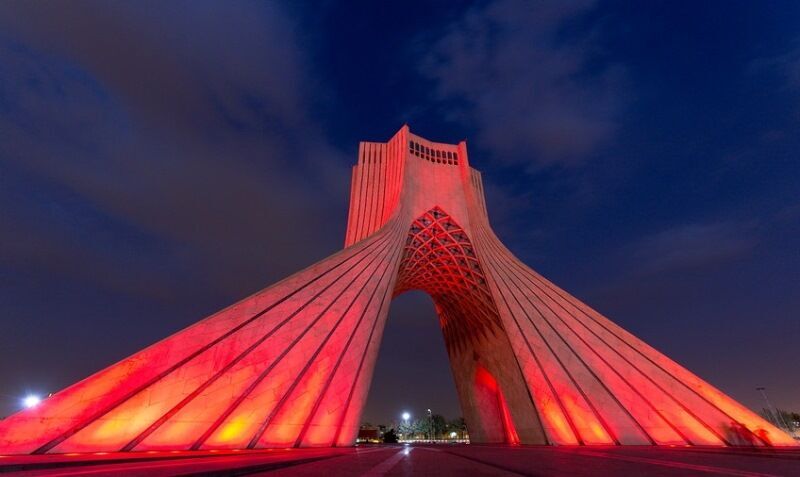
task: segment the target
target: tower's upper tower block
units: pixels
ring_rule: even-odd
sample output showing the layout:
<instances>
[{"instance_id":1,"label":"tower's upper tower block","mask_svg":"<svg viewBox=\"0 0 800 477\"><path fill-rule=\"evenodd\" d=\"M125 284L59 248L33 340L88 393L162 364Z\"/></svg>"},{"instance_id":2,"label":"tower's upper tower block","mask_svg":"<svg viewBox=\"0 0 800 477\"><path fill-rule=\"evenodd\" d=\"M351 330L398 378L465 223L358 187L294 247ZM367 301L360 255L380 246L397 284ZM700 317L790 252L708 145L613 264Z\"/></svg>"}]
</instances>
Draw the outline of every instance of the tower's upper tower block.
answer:
<instances>
[{"instance_id":1,"label":"tower's upper tower block","mask_svg":"<svg viewBox=\"0 0 800 477\"><path fill-rule=\"evenodd\" d=\"M404 125L388 142L363 142L359 144L358 163L353 167L349 216L345 245L350 245L370 235L382 227L399 209L403 209L411 220L436 205L444 208L467 229L470 223L469 210L465 205L475 203L485 216L485 204L480 173L470 167L466 142L462 141L456 144L434 142L412 133L408 125Z\"/></svg>"}]
</instances>

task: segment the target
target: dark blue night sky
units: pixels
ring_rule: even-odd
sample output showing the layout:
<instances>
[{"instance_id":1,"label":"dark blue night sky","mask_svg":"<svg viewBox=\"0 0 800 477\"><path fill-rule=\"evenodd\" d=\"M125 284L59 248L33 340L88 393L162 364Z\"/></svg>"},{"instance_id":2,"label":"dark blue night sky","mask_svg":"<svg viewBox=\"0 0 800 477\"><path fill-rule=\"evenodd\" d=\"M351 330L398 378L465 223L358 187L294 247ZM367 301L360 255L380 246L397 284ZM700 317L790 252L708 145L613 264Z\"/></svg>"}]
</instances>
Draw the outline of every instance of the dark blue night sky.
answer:
<instances>
[{"instance_id":1,"label":"dark blue night sky","mask_svg":"<svg viewBox=\"0 0 800 477\"><path fill-rule=\"evenodd\" d=\"M405 122L419 135L444 143L468 139L471 165L483 171L493 225L504 242L527 263L660 350L747 405L759 410L764 405L755 387L764 385L776 406L800 411L800 134L800 2L528 2L499 0L492 2L265 2L2 2L0 12L0 417L17 410L25 393L55 391L339 249L344 241L350 173L359 140L385 141ZM418 292L397 298L391 312L365 418L386 423L405 409L418 414L428 407L451 418L460 414L442 338L430 299Z\"/></svg>"}]
</instances>

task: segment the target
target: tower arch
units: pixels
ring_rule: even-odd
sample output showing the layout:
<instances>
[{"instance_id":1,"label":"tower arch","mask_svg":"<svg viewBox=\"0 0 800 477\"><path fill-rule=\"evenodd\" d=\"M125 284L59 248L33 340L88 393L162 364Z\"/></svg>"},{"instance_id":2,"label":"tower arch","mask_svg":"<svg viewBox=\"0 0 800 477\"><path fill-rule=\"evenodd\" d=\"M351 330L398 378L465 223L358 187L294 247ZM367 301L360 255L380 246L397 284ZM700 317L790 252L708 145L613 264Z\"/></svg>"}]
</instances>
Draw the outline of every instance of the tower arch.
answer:
<instances>
[{"instance_id":1,"label":"tower arch","mask_svg":"<svg viewBox=\"0 0 800 477\"><path fill-rule=\"evenodd\" d=\"M0 420L0 454L334 446L351 445L355 440L392 297L409 289L421 289L433 296L470 437L475 442L568 445L707 445L794 446L791 437L520 262L496 237L489 222L480 172L470 167L466 144L436 143L415 135L405 125L388 142L362 142L352 174L351 196L344 249L60 391L37 406Z\"/></svg>"}]
</instances>

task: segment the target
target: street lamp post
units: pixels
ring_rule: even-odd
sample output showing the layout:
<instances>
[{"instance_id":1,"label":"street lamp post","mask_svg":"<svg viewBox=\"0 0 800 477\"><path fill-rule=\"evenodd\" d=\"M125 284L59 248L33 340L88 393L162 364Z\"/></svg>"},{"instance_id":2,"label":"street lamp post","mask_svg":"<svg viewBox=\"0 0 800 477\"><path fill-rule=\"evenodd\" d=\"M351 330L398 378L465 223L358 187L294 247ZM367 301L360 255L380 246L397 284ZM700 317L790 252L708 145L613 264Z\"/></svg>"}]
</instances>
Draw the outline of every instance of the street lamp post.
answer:
<instances>
[{"instance_id":1,"label":"street lamp post","mask_svg":"<svg viewBox=\"0 0 800 477\"><path fill-rule=\"evenodd\" d=\"M428 416L429 420L430 432L430 441L433 442L434 440L434 433L433 424L432 413L431 409L427 409Z\"/></svg>"}]
</instances>

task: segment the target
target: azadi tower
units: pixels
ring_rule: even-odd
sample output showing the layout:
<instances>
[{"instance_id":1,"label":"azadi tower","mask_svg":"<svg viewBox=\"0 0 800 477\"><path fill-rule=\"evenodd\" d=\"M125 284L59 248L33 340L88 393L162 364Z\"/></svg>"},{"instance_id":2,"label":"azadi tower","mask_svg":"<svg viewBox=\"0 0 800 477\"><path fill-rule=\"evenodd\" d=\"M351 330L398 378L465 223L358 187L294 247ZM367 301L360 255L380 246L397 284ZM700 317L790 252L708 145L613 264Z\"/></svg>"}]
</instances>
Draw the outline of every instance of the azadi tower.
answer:
<instances>
[{"instance_id":1,"label":"azadi tower","mask_svg":"<svg viewBox=\"0 0 800 477\"><path fill-rule=\"evenodd\" d=\"M412 134L406 125L387 142L362 142L353 175L345 249L59 392L32 409L25 410L0 421L0 454L257 448L305 446L350 446L354 441L374 369L391 299L409 289L424 290L434 300L471 441L481 443L576 445L650 445L775 446L795 445L794 439L535 272L515 257L497 238L487 216L481 174L469 166L466 144L438 144Z\"/></svg>"}]
</instances>

